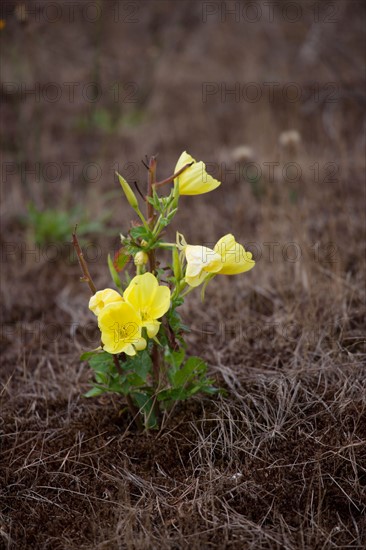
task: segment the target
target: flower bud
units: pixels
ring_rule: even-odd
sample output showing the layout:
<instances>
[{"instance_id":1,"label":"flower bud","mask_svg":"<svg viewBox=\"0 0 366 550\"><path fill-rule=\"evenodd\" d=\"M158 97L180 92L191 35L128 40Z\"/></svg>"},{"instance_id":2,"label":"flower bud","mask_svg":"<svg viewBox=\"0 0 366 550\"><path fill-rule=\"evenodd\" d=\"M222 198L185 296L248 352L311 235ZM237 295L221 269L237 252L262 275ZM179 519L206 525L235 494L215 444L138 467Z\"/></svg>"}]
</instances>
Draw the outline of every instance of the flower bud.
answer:
<instances>
[{"instance_id":1,"label":"flower bud","mask_svg":"<svg viewBox=\"0 0 366 550\"><path fill-rule=\"evenodd\" d=\"M137 266L141 266L145 265L148 261L148 255L143 251L138 251L134 257L134 264Z\"/></svg>"},{"instance_id":2,"label":"flower bud","mask_svg":"<svg viewBox=\"0 0 366 550\"><path fill-rule=\"evenodd\" d=\"M138 203L136 196L127 181L117 172L116 172L123 190L128 201L130 205L134 210L139 210Z\"/></svg>"}]
</instances>

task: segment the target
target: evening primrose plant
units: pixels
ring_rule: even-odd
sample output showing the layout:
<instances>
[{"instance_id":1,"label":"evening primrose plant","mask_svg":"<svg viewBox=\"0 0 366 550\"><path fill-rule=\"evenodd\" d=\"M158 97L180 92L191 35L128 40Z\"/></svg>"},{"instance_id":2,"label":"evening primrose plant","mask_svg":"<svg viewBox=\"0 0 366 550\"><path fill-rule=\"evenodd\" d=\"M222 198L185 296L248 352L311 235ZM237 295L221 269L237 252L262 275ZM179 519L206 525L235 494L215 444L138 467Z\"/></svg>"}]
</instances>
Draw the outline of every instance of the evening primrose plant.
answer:
<instances>
[{"instance_id":1,"label":"evening primrose plant","mask_svg":"<svg viewBox=\"0 0 366 550\"><path fill-rule=\"evenodd\" d=\"M178 311L188 293L200 286L202 300L208 283L216 276L241 274L252 269L255 264L251 254L229 234L222 237L212 249L202 245L188 244L182 234L177 231L176 242L165 242L163 238L166 227L172 222L180 204L180 197L186 195L198 195L212 191L219 186L220 182L207 173L204 162L198 162L186 152L182 152L173 175L162 181L156 179L156 158L152 156L146 165L148 176L146 197L137 189L143 200L139 201L136 194L121 174L117 175L126 198L139 220L133 223L126 236L121 235L121 246L114 258L107 258L114 287L97 290L91 277L75 233L73 240L83 274L82 280L88 283L92 295L89 302L89 307L96 317L101 337L101 344L97 349L82 355L82 360L88 360L94 372L93 386L85 395L92 398L110 391L124 396L128 407L139 430L159 427L163 413L171 409L175 402L185 400L198 393L214 394L219 391L207 374L207 364L199 357L186 355L185 333L189 330L183 323ZM171 262L162 266L158 253L167 250L171 252ZM132 264L136 270L133 277L127 270ZM120 274L124 270L126 275L126 282L122 282ZM145 202L146 215L140 207L140 202ZM168 194L161 196L161 189L168 189Z\"/></svg>"}]
</instances>

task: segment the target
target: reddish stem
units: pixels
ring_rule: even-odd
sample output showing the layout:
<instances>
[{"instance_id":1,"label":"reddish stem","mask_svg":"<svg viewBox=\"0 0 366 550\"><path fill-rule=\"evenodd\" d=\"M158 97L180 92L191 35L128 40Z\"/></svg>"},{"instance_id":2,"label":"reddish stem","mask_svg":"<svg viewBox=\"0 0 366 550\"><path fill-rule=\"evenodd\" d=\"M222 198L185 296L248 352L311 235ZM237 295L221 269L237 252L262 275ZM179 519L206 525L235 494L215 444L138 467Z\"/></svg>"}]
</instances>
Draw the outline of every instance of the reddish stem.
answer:
<instances>
[{"instance_id":1,"label":"reddish stem","mask_svg":"<svg viewBox=\"0 0 366 550\"><path fill-rule=\"evenodd\" d=\"M149 161L148 174L148 192L147 196L152 198L153 194L153 187L155 183L156 179L156 167L157 163L156 161L156 157L152 156ZM147 212L148 222L151 229L153 228L154 222L154 209L152 204L147 200ZM156 270L155 250L151 250L148 254L149 260L149 267L150 271L154 274Z\"/></svg>"},{"instance_id":2,"label":"reddish stem","mask_svg":"<svg viewBox=\"0 0 366 550\"><path fill-rule=\"evenodd\" d=\"M177 172L171 176L155 184L155 188L159 188L166 184L170 183L177 177L185 171L186 169L194 164L194 162L192 162L185 165Z\"/></svg>"},{"instance_id":3,"label":"reddish stem","mask_svg":"<svg viewBox=\"0 0 366 550\"><path fill-rule=\"evenodd\" d=\"M93 281L88 269L84 256L76 235L76 228L72 235L73 245L77 254L80 267L83 274L82 280L87 283L93 295L97 292L96 288Z\"/></svg>"},{"instance_id":4,"label":"reddish stem","mask_svg":"<svg viewBox=\"0 0 366 550\"><path fill-rule=\"evenodd\" d=\"M156 159L153 155L150 159L149 163L148 174L148 191L147 196L152 198L153 194L153 185L155 184L156 178ZM153 218L154 212L153 205L149 202L147 200L147 212L148 222L152 224L150 220Z\"/></svg>"}]
</instances>

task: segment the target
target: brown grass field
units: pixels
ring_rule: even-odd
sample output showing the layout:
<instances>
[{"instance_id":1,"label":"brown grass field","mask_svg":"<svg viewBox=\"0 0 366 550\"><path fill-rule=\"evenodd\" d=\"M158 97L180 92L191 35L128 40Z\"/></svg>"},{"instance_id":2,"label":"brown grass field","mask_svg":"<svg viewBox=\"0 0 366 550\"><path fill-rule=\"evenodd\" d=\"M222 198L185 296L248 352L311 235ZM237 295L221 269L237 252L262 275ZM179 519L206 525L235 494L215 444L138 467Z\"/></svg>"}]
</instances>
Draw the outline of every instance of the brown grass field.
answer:
<instances>
[{"instance_id":1,"label":"brown grass field","mask_svg":"<svg viewBox=\"0 0 366 550\"><path fill-rule=\"evenodd\" d=\"M2 262L1 293L1 374L0 547L11 550L158 550L254 549L299 550L359 549L366 548L365 178L364 153L365 143L365 4L354 0L275 2L271 7L265 2L118 1L78 2L40 2L3 2L1 41ZM179 229L191 243L211 245L230 231L255 254L256 268L242 276L214 278L202 304L198 292L190 294L183 308L184 321L190 326L189 351L204 357L217 384L227 389L226 395L213 398L197 396L165 415L160 431L138 434L120 396L85 399L92 372L79 354L98 345L98 331L69 241L34 244L34 228L26 216L28 204L69 213L76 206L83 207L90 222L107 212L106 232L87 234L84 244L91 272L99 289L111 285L106 260L133 219L113 174L116 168L143 188L147 173L141 162L145 155L159 154L159 175L167 178L185 148L223 182L218 191L198 197L184 197L169 238Z\"/></svg>"}]
</instances>

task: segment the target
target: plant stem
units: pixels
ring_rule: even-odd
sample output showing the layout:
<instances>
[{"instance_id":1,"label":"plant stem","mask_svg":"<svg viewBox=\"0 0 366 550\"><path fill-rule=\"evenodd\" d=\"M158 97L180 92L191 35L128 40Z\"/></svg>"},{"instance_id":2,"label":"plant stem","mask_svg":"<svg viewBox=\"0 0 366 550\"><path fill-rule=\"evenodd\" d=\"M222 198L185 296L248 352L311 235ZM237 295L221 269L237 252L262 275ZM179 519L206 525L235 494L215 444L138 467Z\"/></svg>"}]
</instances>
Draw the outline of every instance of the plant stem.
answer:
<instances>
[{"instance_id":1,"label":"plant stem","mask_svg":"<svg viewBox=\"0 0 366 550\"><path fill-rule=\"evenodd\" d=\"M153 155L149 160L148 177L148 192L147 197L153 197L153 187L155 183L156 179L156 159ZM154 225L154 209L152 204L147 200L147 216L149 225L151 230L153 229ZM148 254L149 260L149 267L150 271L154 274L156 269L155 250L151 250Z\"/></svg>"},{"instance_id":2,"label":"plant stem","mask_svg":"<svg viewBox=\"0 0 366 550\"><path fill-rule=\"evenodd\" d=\"M186 170L186 169L194 164L193 162L185 165L177 172L171 176L155 184L155 188L159 188L169 183L173 182L173 180Z\"/></svg>"},{"instance_id":3,"label":"plant stem","mask_svg":"<svg viewBox=\"0 0 366 550\"><path fill-rule=\"evenodd\" d=\"M155 394L153 406L153 411L157 419L158 419L160 415L160 411L158 403L156 396L157 395L160 383L161 370L160 353L158 346L155 342L152 349L152 356L151 356L153 364L153 376L156 394Z\"/></svg>"},{"instance_id":4,"label":"plant stem","mask_svg":"<svg viewBox=\"0 0 366 550\"><path fill-rule=\"evenodd\" d=\"M164 242L166 243L159 243L158 248L172 248L177 247L176 243L170 243Z\"/></svg>"},{"instance_id":5,"label":"plant stem","mask_svg":"<svg viewBox=\"0 0 366 550\"><path fill-rule=\"evenodd\" d=\"M186 296L196 288L194 287L190 287L190 288L181 294L180 295L181 298L184 298Z\"/></svg>"},{"instance_id":6,"label":"plant stem","mask_svg":"<svg viewBox=\"0 0 366 550\"><path fill-rule=\"evenodd\" d=\"M76 228L72 235L73 245L77 254L80 267L83 274L82 281L87 282L90 289L93 295L97 292L96 288L93 281L89 271L81 248L76 235Z\"/></svg>"},{"instance_id":7,"label":"plant stem","mask_svg":"<svg viewBox=\"0 0 366 550\"><path fill-rule=\"evenodd\" d=\"M156 389L159 385L160 379L160 356L158 347L156 343L154 343L153 346L152 351L153 371L153 375L155 383Z\"/></svg>"},{"instance_id":8,"label":"plant stem","mask_svg":"<svg viewBox=\"0 0 366 550\"><path fill-rule=\"evenodd\" d=\"M152 349L153 375L155 390L159 388L161 370L160 359L160 353L157 345L155 342ZM156 180L156 157L152 156L149 161L148 180L148 197L153 197L153 191ZM154 209L152 204L147 201L147 210L148 222L152 230L154 227ZM155 251L154 249L148 252L149 262L149 267L151 272L154 273L156 269L156 262ZM154 413L159 416L159 409L157 401L154 402Z\"/></svg>"},{"instance_id":9,"label":"plant stem","mask_svg":"<svg viewBox=\"0 0 366 550\"><path fill-rule=\"evenodd\" d=\"M156 251L152 250L148 252L149 264L149 266L150 272L154 274L156 269L155 256L155 252Z\"/></svg>"},{"instance_id":10,"label":"plant stem","mask_svg":"<svg viewBox=\"0 0 366 550\"><path fill-rule=\"evenodd\" d=\"M147 223L142 213L138 207L135 211L139 217L142 222L142 223L145 228L145 229L150 230L150 226Z\"/></svg>"},{"instance_id":11,"label":"plant stem","mask_svg":"<svg viewBox=\"0 0 366 550\"><path fill-rule=\"evenodd\" d=\"M135 405L130 395L125 395L128 407L135 423L139 431L142 432L144 428L141 419L139 410ZM117 355L113 355L113 360L117 371L120 376L123 376L123 371L120 365Z\"/></svg>"},{"instance_id":12,"label":"plant stem","mask_svg":"<svg viewBox=\"0 0 366 550\"><path fill-rule=\"evenodd\" d=\"M152 198L153 194L153 185L155 184L156 178L156 159L153 155L149 160L148 177L148 191L147 196L151 198ZM147 200L147 212L148 222L151 223L150 221L154 214L154 211L152 203L151 205Z\"/></svg>"}]
</instances>

